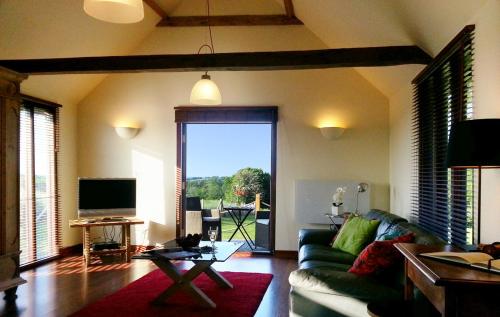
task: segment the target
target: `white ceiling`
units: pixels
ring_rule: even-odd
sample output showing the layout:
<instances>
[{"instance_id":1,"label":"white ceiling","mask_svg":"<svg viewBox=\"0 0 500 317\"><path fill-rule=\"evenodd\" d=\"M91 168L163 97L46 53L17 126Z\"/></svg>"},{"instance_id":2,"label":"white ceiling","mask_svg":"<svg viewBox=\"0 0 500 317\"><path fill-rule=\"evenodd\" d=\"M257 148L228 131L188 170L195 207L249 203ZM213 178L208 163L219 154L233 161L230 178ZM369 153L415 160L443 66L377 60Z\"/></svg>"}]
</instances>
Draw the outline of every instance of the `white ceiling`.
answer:
<instances>
[{"instance_id":1,"label":"white ceiling","mask_svg":"<svg viewBox=\"0 0 500 317\"><path fill-rule=\"evenodd\" d=\"M488 0L369 0L293 0L296 15L305 25L331 48L403 45L418 45L433 57L463 28L479 8L485 4ZM383 93L389 97L410 81L424 67L413 65L408 66L365 68L357 68L361 74ZM274 0L281 4L283 0Z\"/></svg>"},{"instance_id":2,"label":"white ceiling","mask_svg":"<svg viewBox=\"0 0 500 317\"><path fill-rule=\"evenodd\" d=\"M313 33L330 48L400 45L418 45L433 56L464 27L474 14L487 0L298 0L293 0L296 14ZM82 10L83 0L0 0L0 59L60 57L71 56L126 55L136 50L144 39L155 30L159 17L145 4L145 21L129 25L111 24L99 21L87 16ZM38 88L42 83L67 94L65 98L77 103L104 79L104 75L74 75L54 76L33 76L22 86L44 98L42 89ZM369 68L358 68L357 71L388 97L413 78L422 66L408 65L393 67ZM284 14L283 0L211 0L212 14ZM171 15L202 15L206 13L205 0L156 0Z\"/></svg>"}]
</instances>

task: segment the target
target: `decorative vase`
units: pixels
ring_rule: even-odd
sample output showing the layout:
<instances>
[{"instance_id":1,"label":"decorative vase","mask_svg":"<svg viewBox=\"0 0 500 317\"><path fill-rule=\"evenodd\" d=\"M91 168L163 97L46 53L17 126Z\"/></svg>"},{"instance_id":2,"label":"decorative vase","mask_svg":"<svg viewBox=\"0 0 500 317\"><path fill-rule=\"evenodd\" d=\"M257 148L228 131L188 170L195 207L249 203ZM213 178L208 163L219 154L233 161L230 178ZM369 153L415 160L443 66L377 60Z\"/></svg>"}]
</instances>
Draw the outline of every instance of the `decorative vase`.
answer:
<instances>
[{"instance_id":1,"label":"decorative vase","mask_svg":"<svg viewBox=\"0 0 500 317\"><path fill-rule=\"evenodd\" d=\"M343 207L342 205L338 206L336 206L332 205L331 209L332 213L332 215L337 216L343 214Z\"/></svg>"}]
</instances>

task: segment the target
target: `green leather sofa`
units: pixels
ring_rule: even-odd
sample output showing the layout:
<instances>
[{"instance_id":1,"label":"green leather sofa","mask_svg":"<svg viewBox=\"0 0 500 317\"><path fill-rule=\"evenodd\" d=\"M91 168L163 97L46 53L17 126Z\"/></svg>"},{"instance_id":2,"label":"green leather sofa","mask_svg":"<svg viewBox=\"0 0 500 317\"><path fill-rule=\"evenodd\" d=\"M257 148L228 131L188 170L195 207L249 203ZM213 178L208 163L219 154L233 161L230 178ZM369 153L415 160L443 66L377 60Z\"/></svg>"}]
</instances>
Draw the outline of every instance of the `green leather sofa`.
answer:
<instances>
[{"instance_id":1,"label":"green leather sofa","mask_svg":"<svg viewBox=\"0 0 500 317\"><path fill-rule=\"evenodd\" d=\"M290 316L304 317L311 316L368 316L366 305L371 302L399 300L403 298L403 287L404 275L403 264L382 277L375 278L360 276L347 272L357 257L350 254L330 248L335 232L328 229L301 229L299 233L299 268L290 274L289 281L291 286L290 295ZM444 243L443 241L414 224L408 223L406 219L397 216L380 210L372 210L362 217L370 219L377 219L381 221L374 238L376 240L381 240L384 236L396 230L415 233L415 243L431 245Z\"/></svg>"}]
</instances>

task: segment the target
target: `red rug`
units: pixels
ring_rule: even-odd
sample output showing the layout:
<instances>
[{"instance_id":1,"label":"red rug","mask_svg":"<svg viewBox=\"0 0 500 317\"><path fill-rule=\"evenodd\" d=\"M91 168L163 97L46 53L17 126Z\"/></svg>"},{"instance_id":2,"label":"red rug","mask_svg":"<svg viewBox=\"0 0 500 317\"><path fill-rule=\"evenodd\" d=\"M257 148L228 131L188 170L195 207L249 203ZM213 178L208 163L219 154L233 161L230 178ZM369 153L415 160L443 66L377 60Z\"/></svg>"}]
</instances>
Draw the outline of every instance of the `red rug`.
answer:
<instances>
[{"instance_id":1,"label":"red rug","mask_svg":"<svg viewBox=\"0 0 500 317\"><path fill-rule=\"evenodd\" d=\"M116 292L86 307L71 316L118 316L122 317L133 316L147 317L156 316L180 316L184 317L193 316L253 316L257 310L262 299L272 279L272 274L225 272L220 273L233 284L234 289L223 289L219 287L203 273L194 280L194 283L218 305L215 309L207 308L197 304L191 296L181 291L166 300L166 305L155 306L149 303L173 282L164 273L157 269Z\"/></svg>"}]
</instances>

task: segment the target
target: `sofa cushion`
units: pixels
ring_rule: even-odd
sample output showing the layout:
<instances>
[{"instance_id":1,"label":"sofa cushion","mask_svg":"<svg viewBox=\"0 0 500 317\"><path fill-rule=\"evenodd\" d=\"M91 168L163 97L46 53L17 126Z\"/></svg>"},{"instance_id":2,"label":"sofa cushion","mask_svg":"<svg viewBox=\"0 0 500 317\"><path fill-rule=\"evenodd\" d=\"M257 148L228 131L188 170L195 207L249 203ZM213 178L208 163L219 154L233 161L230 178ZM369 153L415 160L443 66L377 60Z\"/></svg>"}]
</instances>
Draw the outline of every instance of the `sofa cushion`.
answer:
<instances>
[{"instance_id":1,"label":"sofa cushion","mask_svg":"<svg viewBox=\"0 0 500 317\"><path fill-rule=\"evenodd\" d=\"M300 269L292 272L289 277L289 282L292 287L300 288L305 290L324 293L341 296L347 296L369 301L386 300L395 300L402 299L403 295L402 289L390 287L379 281L369 277L359 276L351 273L331 270L332 269L315 268L317 269Z\"/></svg>"},{"instance_id":2,"label":"sofa cushion","mask_svg":"<svg viewBox=\"0 0 500 317\"><path fill-rule=\"evenodd\" d=\"M308 260L308 261L301 262L299 268L302 269L326 268L329 269L339 271L346 272L350 269L351 265L352 264L345 264L327 261Z\"/></svg>"},{"instance_id":3,"label":"sofa cushion","mask_svg":"<svg viewBox=\"0 0 500 317\"><path fill-rule=\"evenodd\" d=\"M388 230L395 224L403 222L407 222L407 220L394 214L389 213L381 210L376 209L372 209L364 216L366 219L375 220L380 220L380 224L375 235L375 240L382 240L380 237L387 233Z\"/></svg>"},{"instance_id":4,"label":"sofa cushion","mask_svg":"<svg viewBox=\"0 0 500 317\"><path fill-rule=\"evenodd\" d=\"M333 248L339 250L349 253L356 256L362 251L364 247L372 241L380 222L379 220L371 220L363 218L364 217L351 216L341 228L333 244Z\"/></svg>"},{"instance_id":5,"label":"sofa cushion","mask_svg":"<svg viewBox=\"0 0 500 317\"><path fill-rule=\"evenodd\" d=\"M410 232L414 233L415 236L414 243L418 244L431 245L444 245L447 243L441 239L433 234L420 227L415 224L410 223L406 222L407 223L400 223L396 225L396 226L406 230Z\"/></svg>"},{"instance_id":6,"label":"sofa cushion","mask_svg":"<svg viewBox=\"0 0 500 317\"><path fill-rule=\"evenodd\" d=\"M302 246L299 252L299 263L306 261L312 261L310 260L333 262L351 265L356 260L356 256L350 254L342 251L333 249L329 246L310 244Z\"/></svg>"},{"instance_id":7,"label":"sofa cushion","mask_svg":"<svg viewBox=\"0 0 500 317\"><path fill-rule=\"evenodd\" d=\"M405 228L396 224L396 225L391 226L385 233L377 237L376 240L382 241L391 240L392 240L398 237L403 236L412 232Z\"/></svg>"},{"instance_id":8,"label":"sofa cushion","mask_svg":"<svg viewBox=\"0 0 500 317\"><path fill-rule=\"evenodd\" d=\"M403 261L403 257L399 251L394 247L394 243L409 243L413 241L414 237L413 232L392 240L382 241L374 241L362 251L348 272L360 275L379 275L386 272L390 268L395 266Z\"/></svg>"}]
</instances>

